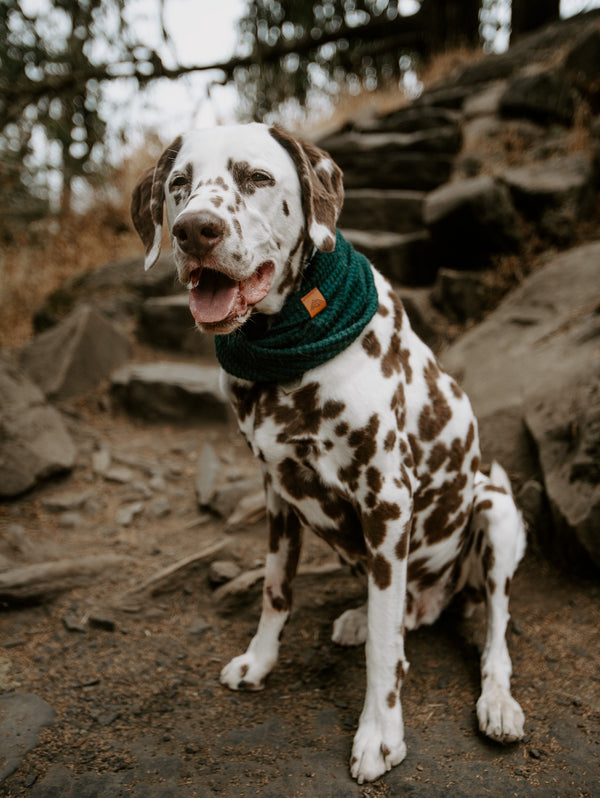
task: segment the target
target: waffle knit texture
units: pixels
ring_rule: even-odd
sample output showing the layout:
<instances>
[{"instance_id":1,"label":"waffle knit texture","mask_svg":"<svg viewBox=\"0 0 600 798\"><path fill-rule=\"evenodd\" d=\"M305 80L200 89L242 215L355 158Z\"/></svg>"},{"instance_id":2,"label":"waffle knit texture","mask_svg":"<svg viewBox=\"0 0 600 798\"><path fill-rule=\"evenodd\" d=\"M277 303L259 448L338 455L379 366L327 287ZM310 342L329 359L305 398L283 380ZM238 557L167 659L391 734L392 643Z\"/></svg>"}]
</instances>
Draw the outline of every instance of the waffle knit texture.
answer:
<instances>
[{"instance_id":1,"label":"waffle knit texture","mask_svg":"<svg viewBox=\"0 0 600 798\"><path fill-rule=\"evenodd\" d=\"M307 371L328 361L344 350L357 338L376 312L379 304L370 263L364 255L357 253L338 231L335 250L331 253L317 252L306 266L300 287L288 297L282 309L276 316L266 317L257 313L242 327L228 335L216 336L215 341L217 357L223 369L234 376L253 382L284 383L298 379ZM319 290L327 302L327 306L312 318L301 300L315 287Z\"/></svg>"}]
</instances>

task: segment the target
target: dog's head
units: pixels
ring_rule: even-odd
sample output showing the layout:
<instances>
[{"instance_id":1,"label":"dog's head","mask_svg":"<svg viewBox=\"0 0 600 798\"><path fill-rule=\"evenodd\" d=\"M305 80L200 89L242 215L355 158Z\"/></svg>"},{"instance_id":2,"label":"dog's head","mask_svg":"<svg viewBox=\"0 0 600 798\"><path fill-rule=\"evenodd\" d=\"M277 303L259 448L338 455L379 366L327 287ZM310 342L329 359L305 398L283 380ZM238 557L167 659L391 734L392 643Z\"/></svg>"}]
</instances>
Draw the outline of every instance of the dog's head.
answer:
<instances>
[{"instance_id":1,"label":"dog's head","mask_svg":"<svg viewBox=\"0 0 600 798\"><path fill-rule=\"evenodd\" d=\"M146 250L145 269L153 266L160 254L164 204L179 280L190 290L190 308L198 326L206 332L227 334L246 322L254 308L266 314L277 314L300 275L303 264L314 247L327 252L335 248L336 226L343 200L342 172L324 151L296 139L280 128L257 124L197 130L177 138L163 153L154 168L145 172L134 189L131 206L133 222Z\"/></svg>"}]
</instances>

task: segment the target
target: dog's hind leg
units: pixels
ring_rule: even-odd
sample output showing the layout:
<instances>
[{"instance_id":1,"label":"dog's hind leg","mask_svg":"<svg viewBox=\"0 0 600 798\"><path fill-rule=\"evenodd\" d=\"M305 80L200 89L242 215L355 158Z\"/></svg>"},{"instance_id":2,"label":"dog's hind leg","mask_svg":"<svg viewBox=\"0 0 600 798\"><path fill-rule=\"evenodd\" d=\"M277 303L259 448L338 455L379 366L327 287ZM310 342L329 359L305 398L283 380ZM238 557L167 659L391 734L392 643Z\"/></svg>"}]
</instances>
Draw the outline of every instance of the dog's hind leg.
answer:
<instances>
[{"instance_id":1,"label":"dog's hind leg","mask_svg":"<svg viewBox=\"0 0 600 798\"><path fill-rule=\"evenodd\" d=\"M263 592L262 611L257 631L245 653L235 658L224 667L220 676L221 683L234 690L260 690L264 688L265 679L277 662L280 638L291 609L292 597L292 582L296 572L302 544L302 527L297 517L288 505L267 487L267 502L269 533L269 552L267 556Z\"/></svg>"},{"instance_id":2,"label":"dog's hind leg","mask_svg":"<svg viewBox=\"0 0 600 798\"><path fill-rule=\"evenodd\" d=\"M485 594L487 622L486 640L481 660L481 694L477 704L477 714L480 730L495 741L510 743L523 738L524 716L520 706L512 697L510 692L511 662L506 641L507 625L510 617L508 608L511 580L525 549L525 532L522 520L513 499L508 478L502 468L494 462L489 480L482 477L476 485L473 518L476 550L479 554L469 581L475 588L483 588Z\"/></svg>"}]
</instances>

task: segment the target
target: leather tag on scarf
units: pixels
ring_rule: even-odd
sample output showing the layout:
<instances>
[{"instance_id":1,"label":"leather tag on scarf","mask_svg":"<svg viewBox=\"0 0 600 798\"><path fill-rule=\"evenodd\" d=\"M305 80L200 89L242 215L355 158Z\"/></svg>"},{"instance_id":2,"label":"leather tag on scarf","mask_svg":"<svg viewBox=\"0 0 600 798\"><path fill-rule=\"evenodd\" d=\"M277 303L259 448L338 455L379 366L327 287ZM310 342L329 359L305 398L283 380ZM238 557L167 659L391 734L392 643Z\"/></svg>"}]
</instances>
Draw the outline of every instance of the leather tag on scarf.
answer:
<instances>
[{"instance_id":1,"label":"leather tag on scarf","mask_svg":"<svg viewBox=\"0 0 600 798\"><path fill-rule=\"evenodd\" d=\"M327 307L327 303L324 297L317 287L315 287L300 300L308 312L311 318L314 318L319 313Z\"/></svg>"}]
</instances>

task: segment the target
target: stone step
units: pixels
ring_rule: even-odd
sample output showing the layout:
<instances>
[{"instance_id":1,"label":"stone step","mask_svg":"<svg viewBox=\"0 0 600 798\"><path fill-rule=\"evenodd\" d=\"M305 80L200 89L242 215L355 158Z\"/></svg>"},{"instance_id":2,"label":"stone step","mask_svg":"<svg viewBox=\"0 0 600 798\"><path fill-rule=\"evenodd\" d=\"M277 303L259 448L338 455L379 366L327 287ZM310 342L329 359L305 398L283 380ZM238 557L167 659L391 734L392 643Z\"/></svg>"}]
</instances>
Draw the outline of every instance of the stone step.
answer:
<instances>
[{"instance_id":1,"label":"stone step","mask_svg":"<svg viewBox=\"0 0 600 798\"><path fill-rule=\"evenodd\" d=\"M332 157L344 172L344 183L347 189L363 188L410 189L420 191L429 191L450 179L456 153L460 150L462 139L461 133L455 126L448 126L410 133L368 133L348 132L323 140L320 144Z\"/></svg>"},{"instance_id":2,"label":"stone step","mask_svg":"<svg viewBox=\"0 0 600 798\"><path fill-rule=\"evenodd\" d=\"M401 234L381 231L369 232L361 230L342 230L343 235L360 252L370 259L375 267L391 280L398 283L411 286L431 285L435 279L435 269L430 253L430 238L428 233L422 230L417 232Z\"/></svg>"},{"instance_id":3,"label":"stone step","mask_svg":"<svg viewBox=\"0 0 600 798\"><path fill-rule=\"evenodd\" d=\"M159 348L186 352L207 357L214 357L214 336L202 333L196 328L194 320L189 309L189 297L187 292L164 297L154 297L146 300L142 305L138 319L136 334L139 340Z\"/></svg>"},{"instance_id":4,"label":"stone step","mask_svg":"<svg viewBox=\"0 0 600 798\"><path fill-rule=\"evenodd\" d=\"M389 190L365 188L363 189L350 189L346 192L340 220L340 226L351 229L358 230L374 231L378 230L396 233L407 233L416 232L423 229L423 208L425 192L405 190Z\"/></svg>"},{"instance_id":5,"label":"stone step","mask_svg":"<svg viewBox=\"0 0 600 798\"><path fill-rule=\"evenodd\" d=\"M129 364L114 372L111 378L111 394L117 402L135 417L153 421L164 420L189 423L224 422L231 419L229 404L220 389L220 369L218 365L201 365L185 363L161 362L155 363Z\"/></svg>"}]
</instances>

